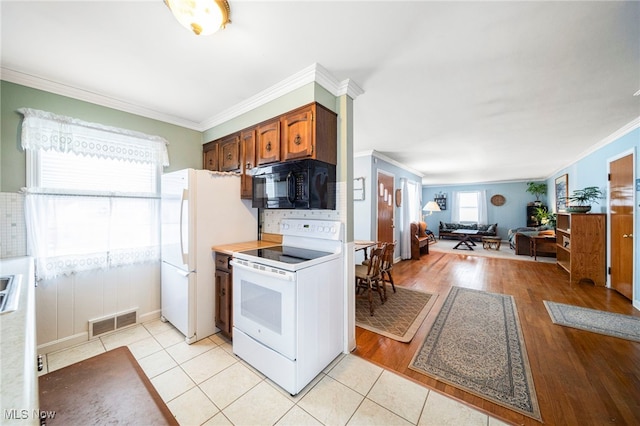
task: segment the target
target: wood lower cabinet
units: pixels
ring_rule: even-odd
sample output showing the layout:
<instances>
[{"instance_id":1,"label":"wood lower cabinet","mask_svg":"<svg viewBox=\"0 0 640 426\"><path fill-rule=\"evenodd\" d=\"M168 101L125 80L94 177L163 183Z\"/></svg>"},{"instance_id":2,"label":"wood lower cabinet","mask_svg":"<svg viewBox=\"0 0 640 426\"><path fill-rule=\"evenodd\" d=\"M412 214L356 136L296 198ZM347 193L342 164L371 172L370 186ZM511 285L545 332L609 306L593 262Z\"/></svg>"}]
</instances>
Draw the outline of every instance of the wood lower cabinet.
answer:
<instances>
[{"instance_id":1,"label":"wood lower cabinet","mask_svg":"<svg viewBox=\"0 0 640 426\"><path fill-rule=\"evenodd\" d=\"M589 282L598 286L606 286L606 214L557 213L556 240L556 257L558 265L569 273L571 285L584 281Z\"/></svg>"},{"instance_id":2,"label":"wood lower cabinet","mask_svg":"<svg viewBox=\"0 0 640 426\"><path fill-rule=\"evenodd\" d=\"M230 264L231 255L219 252L215 252L215 257L215 323L216 327L220 329L222 334L230 339L232 338L232 330L233 326L232 321L232 268Z\"/></svg>"}]
</instances>

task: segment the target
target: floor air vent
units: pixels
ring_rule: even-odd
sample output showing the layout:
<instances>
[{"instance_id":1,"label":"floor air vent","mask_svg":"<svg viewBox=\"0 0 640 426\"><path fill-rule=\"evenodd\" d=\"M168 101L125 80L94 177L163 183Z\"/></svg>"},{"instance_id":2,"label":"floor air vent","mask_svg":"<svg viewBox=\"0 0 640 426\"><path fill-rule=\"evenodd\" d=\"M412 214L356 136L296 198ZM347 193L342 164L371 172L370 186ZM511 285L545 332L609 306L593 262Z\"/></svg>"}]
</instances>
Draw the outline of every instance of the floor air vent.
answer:
<instances>
[{"instance_id":1,"label":"floor air vent","mask_svg":"<svg viewBox=\"0 0 640 426\"><path fill-rule=\"evenodd\" d=\"M136 308L135 310L122 312L105 317L89 320L89 339L124 328L131 325L138 323L138 313Z\"/></svg>"}]
</instances>

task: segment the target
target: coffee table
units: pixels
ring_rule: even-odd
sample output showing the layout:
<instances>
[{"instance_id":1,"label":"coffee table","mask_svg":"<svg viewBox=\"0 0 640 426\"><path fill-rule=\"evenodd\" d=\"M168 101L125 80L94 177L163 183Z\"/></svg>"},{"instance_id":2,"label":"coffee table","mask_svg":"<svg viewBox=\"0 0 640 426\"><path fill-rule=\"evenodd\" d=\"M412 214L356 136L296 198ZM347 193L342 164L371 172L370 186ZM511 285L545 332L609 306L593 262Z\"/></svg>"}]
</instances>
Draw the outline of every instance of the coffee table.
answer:
<instances>
[{"instance_id":1,"label":"coffee table","mask_svg":"<svg viewBox=\"0 0 640 426\"><path fill-rule=\"evenodd\" d=\"M457 245L452 248L454 249L458 249L473 250L473 246L476 246L475 242L470 238L475 235L480 231L476 230L462 229L456 230L451 232L458 235L460 240ZM466 246L466 249L463 247L460 246Z\"/></svg>"}]
</instances>

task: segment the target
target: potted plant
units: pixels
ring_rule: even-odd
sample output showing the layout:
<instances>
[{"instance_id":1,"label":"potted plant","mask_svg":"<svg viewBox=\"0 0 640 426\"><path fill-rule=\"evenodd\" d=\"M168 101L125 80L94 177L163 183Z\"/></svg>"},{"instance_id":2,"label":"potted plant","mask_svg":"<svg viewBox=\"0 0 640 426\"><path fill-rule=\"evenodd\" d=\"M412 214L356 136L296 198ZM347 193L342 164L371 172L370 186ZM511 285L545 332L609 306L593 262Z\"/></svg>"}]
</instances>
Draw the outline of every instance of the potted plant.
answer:
<instances>
[{"instance_id":1,"label":"potted plant","mask_svg":"<svg viewBox=\"0 0 640 426\"><path fill-rule=\"evenodd\" d=\"M528 182L526 192L530 193L536 197L536 206L541 204L540 200L540 196L547 193L547 184L543 182Z\"/></svg>"},{"instance_id":2,"label":"potted plant","mask_svg":"<svg viewBox=\"0 0 640 426\"><path fill-rule=\"evenodd\" d=\"M537 220L541 225L545 225L551 227L555 229L556 227L556 213L551 212L545 207L537 206L534 213Z\"/></svg>"},{"instance_id":3,"label":"potted plant","mask_svg":"<svg viewBox=\"0 0 640 426\"><path fill-rule=\"evenodd\" d=\"M582 189L574 190L571 196L565 197L569 202L567 208L567 212L580 213L590 212L592 203L598 203L598 200L603 198L603 193L598 187L590 186Z\"/></svg>"}]
</instances>

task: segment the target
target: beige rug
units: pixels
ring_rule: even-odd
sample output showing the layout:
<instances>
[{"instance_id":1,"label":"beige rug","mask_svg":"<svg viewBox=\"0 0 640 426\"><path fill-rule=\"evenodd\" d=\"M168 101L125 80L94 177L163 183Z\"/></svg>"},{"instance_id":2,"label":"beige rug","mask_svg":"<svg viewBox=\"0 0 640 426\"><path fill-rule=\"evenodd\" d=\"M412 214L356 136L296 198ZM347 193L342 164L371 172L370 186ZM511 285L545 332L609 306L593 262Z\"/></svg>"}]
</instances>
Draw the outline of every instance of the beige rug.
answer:
<instances>
[{"instance_id":1,"label":"beige rug","mask_svg":"<svg viewBox=\"0 0 640 426\"><path fill-rule=\"evenodd\" d=\"M370 315L369 303L367 294L356 295L356 325L360 327L381 335L403 342L410 342L435 302L437 295L407 288L396 285L396 294L388 284L387 291L387 300L383 305L377 293L374 294L374 316Z\"/></svg>"},{"instance_id":2,"label":"beige rug","mask_svg":"<svg viewBox=\"0 0 640 426\"><path fill-rule=\"evenodd\" d=\"M442 239L431 245L429 247L430 252L440 252L463 255L486 257L500 258L512 260L533 261L544 263L556 263L556 257L546 257L538 256L536 261L533 256L521 255L516 255L515 250L510 248L508 241L502 241L500 250L492 250L484 249L481 242L476 242L476 245L473 250L461 249L452 249L459 242L456 240L452 240Z\"/></svg>"},{"instance_id":3,"label":"beige rug","mask_svg":"<svg viewBox=\"0 0 640 426\"><path fill-rule=\"evenodd\" d=\"M508 408L541 421L540 412L524 340L513 296L453 286L424 341L411 362L409 368Z\"/></svg>"}]
</instances>

